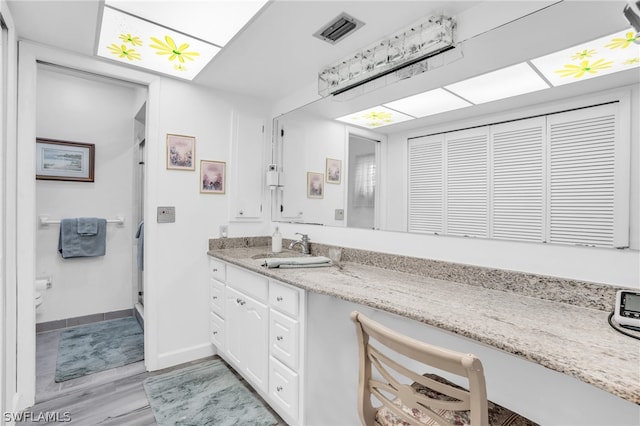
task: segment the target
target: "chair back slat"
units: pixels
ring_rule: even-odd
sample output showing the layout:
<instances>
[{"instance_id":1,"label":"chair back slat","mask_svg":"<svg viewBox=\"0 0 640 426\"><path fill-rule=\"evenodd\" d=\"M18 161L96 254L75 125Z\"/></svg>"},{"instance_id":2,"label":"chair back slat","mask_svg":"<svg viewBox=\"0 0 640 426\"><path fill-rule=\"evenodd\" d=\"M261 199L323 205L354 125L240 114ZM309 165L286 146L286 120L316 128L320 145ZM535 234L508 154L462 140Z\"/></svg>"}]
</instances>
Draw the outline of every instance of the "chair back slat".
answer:
<instances>
[{"instance_id":1,"label":"chair back slat","mask_svg":"<svg viewBox=\"0 0 640 426\"><path fill-rule=\"evenodd\" d=\"M471 426L488 426L488 407L483 369L480 360L472 354L466 354L431 345L398 333L370 319L355 310L351 315L357 330L360 358L359 411L362 423L367 426L377 425L375 418L378 407L373 407L372 396L389 411L412 426L422 424L414 417L404 412L399 404L404 405L406 409L417 410L423 415L442 425L452 424L438 414L437 410L458 411L470 411ZM469 390L437 381L412 370L386 355L376 347L381 346L428 366L466 378L469 386ZM430 395L418 391L421 385L437 393ZM413 386L401 383L407 379L415 384ZM382 377L373 378L372 368ZM398 375L404 376L405 380L397 379Z\"/></svg>"}]
</instances>

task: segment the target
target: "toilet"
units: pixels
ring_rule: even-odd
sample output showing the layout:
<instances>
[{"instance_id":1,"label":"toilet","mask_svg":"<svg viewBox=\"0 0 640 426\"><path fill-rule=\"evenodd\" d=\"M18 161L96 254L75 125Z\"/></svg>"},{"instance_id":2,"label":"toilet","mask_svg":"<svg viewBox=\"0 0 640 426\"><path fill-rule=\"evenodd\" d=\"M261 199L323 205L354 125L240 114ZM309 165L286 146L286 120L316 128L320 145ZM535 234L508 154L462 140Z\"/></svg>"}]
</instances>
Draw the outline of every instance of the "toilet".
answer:
<instances>
[{"instance_id":1,"label":"toilet","mask_svg":"<svg viewBox=\"0 0 640 426\"><path fill-rule=\"evenodd\" d=\"M43 301L42 293L37 291L35 293L35 308L36 310L39 308Z\"/></svg>"},{"instance_id":2,"label":"toilet","mask_svg":"<svg viewBox=\"0 0 640 426\"><path fill-rule=\"evenodd\" d=\"M47 289L51 287L51 277L45 277L43 278L37 278L34 283L34 302L36 311L42 305L43 301L43 292Z\"/></svg>"}]
</instances>

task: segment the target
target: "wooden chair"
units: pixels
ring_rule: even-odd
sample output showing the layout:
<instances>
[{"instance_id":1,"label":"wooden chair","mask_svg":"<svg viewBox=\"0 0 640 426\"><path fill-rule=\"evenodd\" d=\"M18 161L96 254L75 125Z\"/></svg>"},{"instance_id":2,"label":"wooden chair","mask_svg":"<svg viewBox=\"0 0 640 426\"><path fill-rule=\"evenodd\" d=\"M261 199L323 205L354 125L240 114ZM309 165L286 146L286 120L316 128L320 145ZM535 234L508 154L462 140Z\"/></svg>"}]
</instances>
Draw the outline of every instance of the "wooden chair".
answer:
<instances>
[{"instance_id":1,"label":"wooden chair","mask_svg":"<svg viewBox=\"0 0 640 426\"><path fill-rule=\"evenodd\" d=\"M359 412L362 423L367 426L380 425L384 426L465 425L477 426L496 425L536 425L531 421L487 400L485 380L481 361L474 355L461 353L430 345L395 332L354 310L350 316L358 333L360 366L359 371ZM405 367L380 351L377 347L385 347L428 366L467 378L468 390L458 386L435 374L420 374ZM373 407L372 396L383 405ZM372 366L377 372L381 379L372 376ZM401 383L397 376L405 377L404 382L414 382L410 384Z\"/></svg>"}]
</instances>

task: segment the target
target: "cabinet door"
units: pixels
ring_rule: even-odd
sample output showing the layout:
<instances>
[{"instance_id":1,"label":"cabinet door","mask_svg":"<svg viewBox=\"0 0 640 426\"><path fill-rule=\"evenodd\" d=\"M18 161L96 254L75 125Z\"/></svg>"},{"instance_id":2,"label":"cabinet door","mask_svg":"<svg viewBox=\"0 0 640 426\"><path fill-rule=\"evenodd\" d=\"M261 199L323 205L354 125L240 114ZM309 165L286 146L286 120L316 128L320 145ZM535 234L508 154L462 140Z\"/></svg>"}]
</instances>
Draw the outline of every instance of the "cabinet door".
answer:
<instances>
[{"instance_id":1,"label":"cabinet door","mask_svg":"<svg viewBox=\"0 0 640 426\"><path fill-rule=\"evenodd\" d=\"M242 363L243 343L245 338L243 329L244 317L245 316L243 307L241 304L243 295L231 288L227 288L225 295L225 305L226 348L226 353L228 361L235 365L236 367L241 368Z\"/></svg>"},{"instance_id":2,"label":"cabinet door","mask_svg":"<svg viewBox=\"0 0 640 426\"><path fill-rule=\"evenodd\" d=\"M236 219L262 219L262 205L264 190L263 177L266 169L263 160L263 154L265 150L264 135L264 118L234 111L233 118L233 140L232 151L234 167L232 171L233 175L233 181L229 180L233 187L231 203L231 218Z\"/></svg>"},{"instance_id":3,"label":"cabinet door","mask_svg":"<svg viewBox=\"0 0 640 426\"><path fill-rule=\"evenodd\" d=\"M268 369L268 310L267 306L242 293L227 287L226 296L226 331L227 343L226 353L229 359L254 386L266 392Z\"/></svg>"}]
</instances>

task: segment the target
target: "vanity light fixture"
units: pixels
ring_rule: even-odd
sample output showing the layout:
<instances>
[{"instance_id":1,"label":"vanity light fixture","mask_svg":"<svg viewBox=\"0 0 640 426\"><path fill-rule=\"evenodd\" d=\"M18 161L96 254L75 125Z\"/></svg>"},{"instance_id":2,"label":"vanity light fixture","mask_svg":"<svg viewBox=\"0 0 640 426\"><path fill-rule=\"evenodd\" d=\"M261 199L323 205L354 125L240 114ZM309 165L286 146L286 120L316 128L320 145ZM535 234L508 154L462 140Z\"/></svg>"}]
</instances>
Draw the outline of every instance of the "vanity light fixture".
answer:
<instances>
[{"instance_id":1,"label":"vanity light fixture","mask_svg":"<svg viewBox=\"0 0 640 426\"><path fill-rule=\"evenodd\" d=\"M318 73L318 92L321 96L336 95L373 80L396 71L453 48L453 36L454 24L451 18L442 16L425 18L408 27L374 43L342 60L326 67Z\"/></svg>"},{"instance_id":2,"label":"vanity light fixture","mask_svg":"<svg viewBox=\"0 0 640 426\"><path fill-rule=\"evenodd\" d=\"M224 46L265 4L267 0L257 0L237 2L203 2L196 5L198 13L177 13L176 9L185 8L175 1L157 2L135 2L120 0L105 0L98 40L95 50L97 56L139 67L191 81Z\"/></svg>"}]
</instances>

